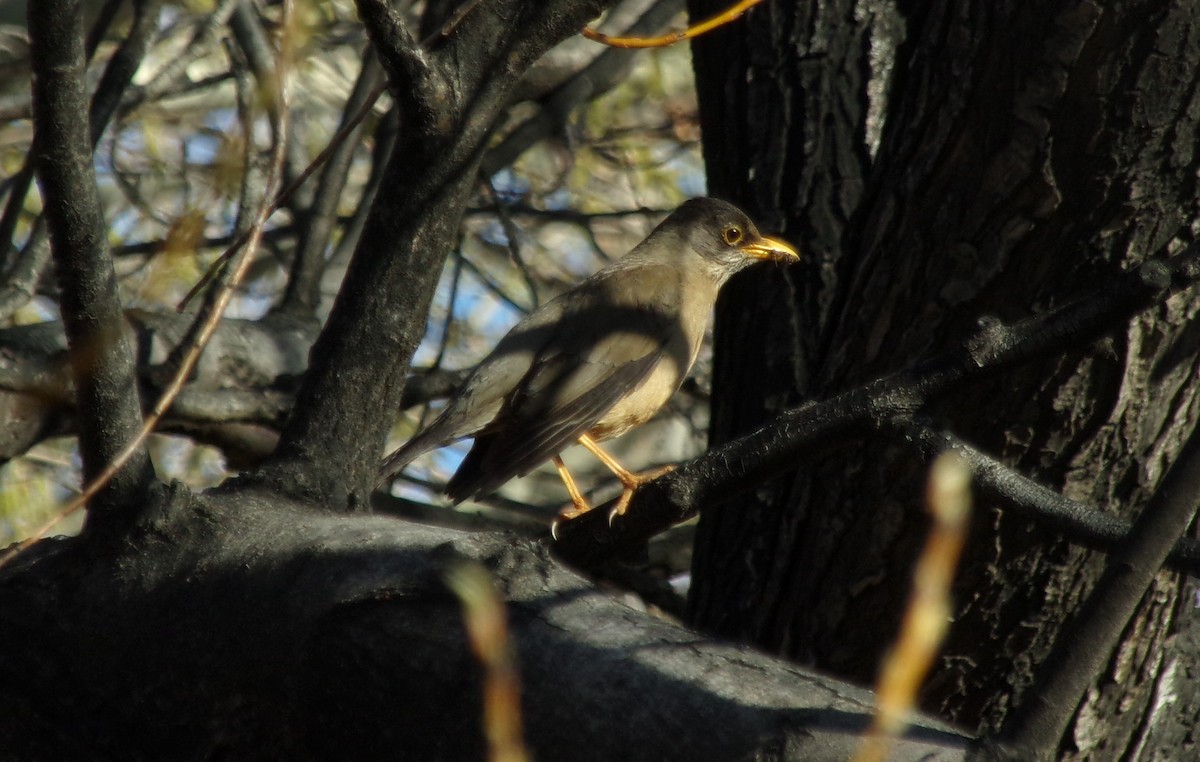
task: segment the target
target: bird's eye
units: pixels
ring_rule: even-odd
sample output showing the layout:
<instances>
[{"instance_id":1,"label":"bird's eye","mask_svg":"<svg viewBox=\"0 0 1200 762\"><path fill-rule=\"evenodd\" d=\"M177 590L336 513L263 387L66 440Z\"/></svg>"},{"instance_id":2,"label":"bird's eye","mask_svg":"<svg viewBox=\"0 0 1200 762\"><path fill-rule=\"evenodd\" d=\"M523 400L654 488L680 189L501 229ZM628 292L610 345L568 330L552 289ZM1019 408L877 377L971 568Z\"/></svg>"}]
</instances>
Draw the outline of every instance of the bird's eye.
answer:
<instances>
[{"instance_id":1,"label":"bird's eye","mask_svg":"<svg viewBox=\"0 0 1200 762\"><path fill-rule=\"evenodd\" d=\"M738 226L734 225L726 226L723 232L723 238L726 244L732 246L739 244L744 239L744 231Z\"/></svg>"}]
</instances>

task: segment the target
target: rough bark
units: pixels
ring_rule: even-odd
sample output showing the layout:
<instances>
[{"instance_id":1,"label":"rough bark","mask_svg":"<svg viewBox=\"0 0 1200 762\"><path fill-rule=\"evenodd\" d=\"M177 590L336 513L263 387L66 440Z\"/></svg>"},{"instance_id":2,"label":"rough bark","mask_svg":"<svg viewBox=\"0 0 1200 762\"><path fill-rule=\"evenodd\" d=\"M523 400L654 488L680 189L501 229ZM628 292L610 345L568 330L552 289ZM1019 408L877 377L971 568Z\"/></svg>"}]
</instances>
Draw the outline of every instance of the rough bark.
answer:
<instances>
[{"instance_id":1,"label":"rough bark","mask_svg":"<svg viewBox=\"0 0 1200 762\"><path fill-rule=\"evenodd\" d=\"M760 422L762 404L803 394L820 398L911 363L968 332L975 320L992 314L1008 321L1044 310L1190 237L1188 218L1197 201L1195 144L1200 110L1194 81L1200 57L1200 15L1190 3L1057 4L936 2L906 5L906 41L900 46L880 145L863 192L826 261L832 262L820 290L796 288L791 315L778 313L773 324L798 326L796 335L771 335L759 355L769 360L799 346L798 364L761 377L744 358L744 302L721 312L718 353L738 360L717 362L715 438L723 440ZM869 680L893 631L925 523L919 510L922 469L903 447L865 440L788 479L703 517L699 531L692 610L696 623L721 634L753 641L856 680ZM1132 518L1145 506L1196 423L1199 336L1190 323L1200 298L1190 290L1137 319L1120 335L983 383L927 411L938 424L1073 499ZM982 502L957 588L959 605L942 662L924 694L924 706L981 731L996 730L1025 695L1061 629L1088 596L1104 558ZM1167 748L1176 757L1200 713L1200 696L1177 678L1196 667L1197 651L1185 620L1192 603L1179 576L1162 573L1102 673L1096 676L1063 742L1062 755L1079 759L1153 758ZM758 57L784 63L771 68L751 58L715 77L698 64L702 104L746 82L747 100L796 86L809 73L805 62L787 60L788 52L813 44L823 26L786 27ZM861 80L852 77L786 102L793 135L808 135L849 102L862 115L869 100ZM719 179L752 166L759 177L798 150L809 174L837 173L829 153L795 139L786 147L747 153L733 140L711 159ZM782 203L805 241L820 238L822 226ZM744 43L765 41L747 24ZM866 49L858 48L857 70L868 67ZM772 191L768 203L789 198Z\"/></svg>"}]
</instances>

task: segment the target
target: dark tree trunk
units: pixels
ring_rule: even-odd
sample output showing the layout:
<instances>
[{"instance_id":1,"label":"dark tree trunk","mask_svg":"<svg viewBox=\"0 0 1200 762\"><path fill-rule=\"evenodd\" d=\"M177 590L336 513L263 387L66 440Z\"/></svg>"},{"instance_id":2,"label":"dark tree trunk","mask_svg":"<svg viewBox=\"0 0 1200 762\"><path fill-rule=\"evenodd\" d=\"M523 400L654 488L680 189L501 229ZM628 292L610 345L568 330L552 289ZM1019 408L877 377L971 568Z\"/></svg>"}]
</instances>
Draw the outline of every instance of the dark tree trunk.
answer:
<instances>
[{"instance_id":1,"label":"dark tree trunk","mask_svg":"<svg viewBox=\"0 0 1200 762\"><path fill-rule=\"evenodd\" d=\"M877 3L768 4L743 23L696 46L696 65L711 192L742 202L768 221L777 212L810 255L790 294L747 279L728 291L718 313L713 439L719 443L755 427L778 409L891 372L961 338L982 318L1019 319L1072 299L1121 270L1180 247L1198 202L1195 149L1200 108L1194 77L1200 63L1200 11L1190 3L930 3L907 4L899 27ZM894 636L926 524L920 505L925 467L912 449L882 441L861 441L703 516L697 541L690 615L702 628L757 643L858 681L873 681L881 652ZM1190 321L1200 297L1185 291L1104 341L1006 374L924 411L932 421L1071 498L1125 517L1137 516L1196 424L1199 333ZM995 730L1022 700L1062 627L1091 589L1104 559L1041 527L979 503L956 591L958 609L941 662L923 694L924 706L975 730ZM1123 642L1078 711L1061 749L1067 758L1151 758L1165 749L1177 756L1200 709L1196 688L1177 680L1197 667L1197 645L1188 630L1191 599L1180 576L1163 572L1128 628ZM883 90L871 90L872 54L898 44L893 78ZM872 97L881 93L885 120L877 153L871 157ZM711 13L710 4L693 0L693 15Z\"/></svg>"}]
</instances>

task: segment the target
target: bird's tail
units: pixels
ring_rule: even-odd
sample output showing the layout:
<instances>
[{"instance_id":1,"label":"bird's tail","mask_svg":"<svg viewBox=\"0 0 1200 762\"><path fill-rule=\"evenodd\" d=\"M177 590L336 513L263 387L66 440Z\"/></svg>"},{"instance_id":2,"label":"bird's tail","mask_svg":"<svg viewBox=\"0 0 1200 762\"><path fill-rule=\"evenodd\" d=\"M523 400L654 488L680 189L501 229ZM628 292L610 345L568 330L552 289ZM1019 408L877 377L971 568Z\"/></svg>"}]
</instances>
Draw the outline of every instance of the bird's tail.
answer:
<instances>
[{"instance_id":1,"label":"bird's tail","mask_svg":"<svg viewBox=\"0 0 1200 762\"><path fill-rule=\"evenodd\" d=\"M399 475L408 464L421 455L437 447L438 441L431 441L430 431L426 430L415 436L403 445L386 456L378 468L374 487L380 487Z\"/></svg>"}]
</instances>

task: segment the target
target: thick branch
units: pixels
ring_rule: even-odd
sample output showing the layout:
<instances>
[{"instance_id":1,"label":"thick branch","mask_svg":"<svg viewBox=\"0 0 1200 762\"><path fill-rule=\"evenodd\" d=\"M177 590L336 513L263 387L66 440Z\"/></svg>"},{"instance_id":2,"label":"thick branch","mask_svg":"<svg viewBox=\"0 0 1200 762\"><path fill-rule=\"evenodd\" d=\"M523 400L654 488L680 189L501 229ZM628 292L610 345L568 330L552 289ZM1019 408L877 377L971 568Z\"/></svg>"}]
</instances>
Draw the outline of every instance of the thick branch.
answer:
<instances>
[{"instance_id":1,"label":"thick branch","mask_svg":"<svg viewBox=\"0 0 1200 762\"><path fill-rule=\"evenodd\" d=\"M699 762L756 759L823 761L848 759L872 713L872 696L866 691L737 646L721 644L627 606L553 563L537 545L496 533L469 534L373 516L336 516L248 491L236 495L216 493L192 502L180 492L172 523L110 562L121 569L123 584L114 587L112 572L79 563L75 540L45 542L0 575L0 611L21 613L0 618L0 641L27 644L19 659L0 659L0 739L13 758L59 759L70 749L102 750L113 759L160 759L213 756L235 759L342 759L405 759L466 760L483 758L479 670L463 634L461 606L441 582L445 570L468 559L492 569L503 591L521 679L525 739L537 758L587 762L631 758ZM893 760L962 760L967 737L936 721L917 716ZM62 705L87 707L87 722L58 723ZM138 730L113 735L112 727Z\"/></svg>"},{"instance_id":2,"label":"thick branch","mask_svg":"<svg viewBox=\"0 0 1200 762\"><path fill-rule=\"evenodd\" d=\"M78 0L48 0L29 5L29 21L34 75L35 157L62 295L60 304L71 352L72 368L82 415L80 441L85 479L98 474L140 427L141 417L133 356L122 332L123 320L92 163L91 135L84 115L88 113L81 9ZM147 452L142 448L98 496L88 523L107 522L136 508L154 476Z\"/></svg>"},{"instance_id":3,"label":"thick branch","mask_svg":"<svg viewBox=\"0 0 1200 762\"><path fill-rule=\"evenodd\" d=\"M1193 433L1150 503L1136 519L1128 538L1106 562L1104 573L1076 618L1068 625L1038 673L1037 683L1028 690L1016 713L1010 716L1002 741L1019 750L1023 759L1049 759L1058 748L1086 690L1103 671L1129 622L1173 546L1192 521L1200 504L1200 438Z\"/></svg>"}]
</instances>

